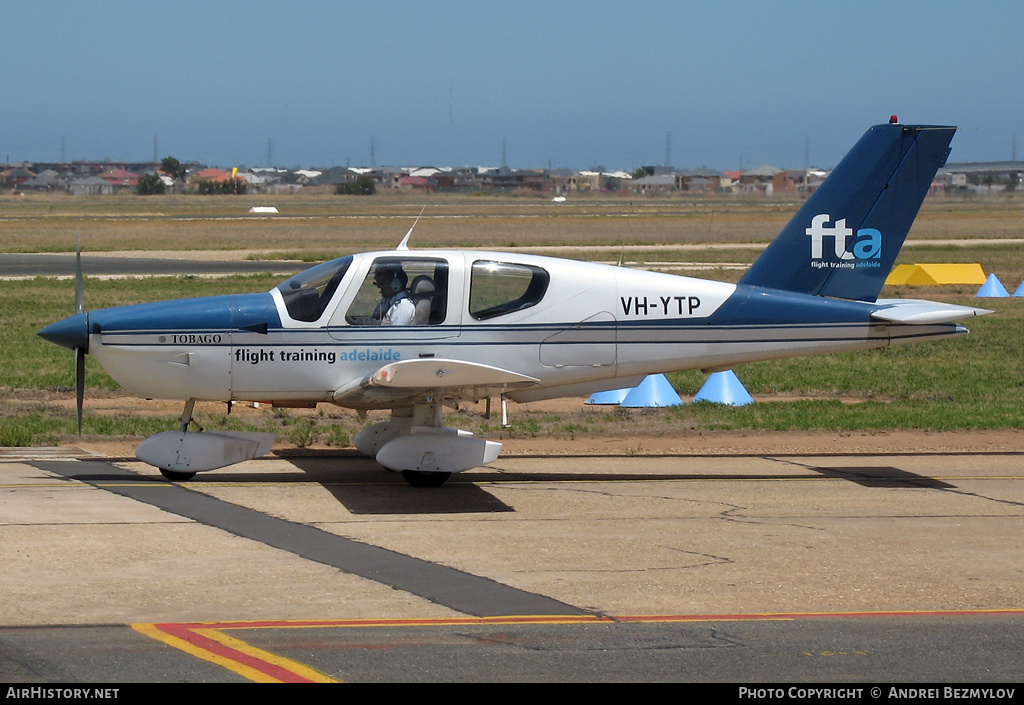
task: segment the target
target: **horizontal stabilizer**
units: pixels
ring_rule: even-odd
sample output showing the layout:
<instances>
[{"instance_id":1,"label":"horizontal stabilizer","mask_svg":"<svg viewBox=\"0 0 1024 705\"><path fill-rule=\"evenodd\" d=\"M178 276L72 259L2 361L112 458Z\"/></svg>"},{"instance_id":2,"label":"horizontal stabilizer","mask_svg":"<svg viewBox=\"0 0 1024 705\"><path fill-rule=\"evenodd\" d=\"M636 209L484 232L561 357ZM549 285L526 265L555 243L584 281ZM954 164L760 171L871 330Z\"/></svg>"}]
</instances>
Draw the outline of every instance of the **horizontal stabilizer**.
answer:
<instances>
[{"instance_id":1,"label":"horizontal stabilizer","mask_svg":"<svg viewBox=\"0 0 1024 705\"><path fill-rule=\"evenodd\" d=\"M967 318L989 314L991 310L982 309L960 305L920 300L879 299L876 303L882 307L871 313L872 319L888 322L921 325L949 323Z\"/></svg>"}]
</instances>

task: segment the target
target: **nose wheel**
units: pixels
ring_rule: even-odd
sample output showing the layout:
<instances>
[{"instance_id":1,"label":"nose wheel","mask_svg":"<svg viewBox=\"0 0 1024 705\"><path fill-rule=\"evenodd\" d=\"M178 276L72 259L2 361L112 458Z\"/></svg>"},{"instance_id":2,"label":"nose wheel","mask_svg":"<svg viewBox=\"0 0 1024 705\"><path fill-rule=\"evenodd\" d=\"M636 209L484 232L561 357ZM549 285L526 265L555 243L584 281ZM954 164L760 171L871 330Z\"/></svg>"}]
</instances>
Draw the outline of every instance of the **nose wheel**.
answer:
<instances>
[{"instance_id":1,"label":"nose wheel","mask_svg":"<svg viewBox=\"0 0 1024 705\"><path fill-rule=\"evenodd\" d=\"M439 487L445 483L451 476L452 472L424 471L402 470L402 477L411 485L418 488L430 488Z\"/></svg>"},{"instance_id":2,"label":"nose wheel","mask_svg":"<svg viewBox=\"0 0 1024 705\"><path fill-rule=\"evenodd\" d=\"M194 472L190 472L176 471L160 468L161 475L172 482L184 482L192 479L197 474Z\"/></svg>"}]
</instances>

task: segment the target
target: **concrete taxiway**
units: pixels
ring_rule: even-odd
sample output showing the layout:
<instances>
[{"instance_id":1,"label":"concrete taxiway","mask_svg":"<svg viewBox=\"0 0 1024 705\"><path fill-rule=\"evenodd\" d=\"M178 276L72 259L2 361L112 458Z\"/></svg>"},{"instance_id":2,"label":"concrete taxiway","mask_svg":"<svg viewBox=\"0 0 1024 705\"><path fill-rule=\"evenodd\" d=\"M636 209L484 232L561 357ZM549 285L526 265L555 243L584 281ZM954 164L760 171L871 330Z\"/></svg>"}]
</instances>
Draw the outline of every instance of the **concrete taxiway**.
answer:
<instances>
[{"instance_id":1,"label":"concrete taxiway","mask_svg":"<svg viewBox=\"0 0 1024 705\"><path fill-rule=\"evenodd\" d=\"M0 459L0 628L6 627L152 624L282 624L292 620L397 620L398 627L423 620L502 620L512 616L586 624L588 620L786 614L898 613L901 619L936 612L971 620L1010 615L1009 663L1018 678L1024 603L1024 453L920 453L703 455L638 452L604 456L503 456L493 465L462 474L438 490L415 489L370 461L345 452L271 457L199 476L189 484L169 484L153 469L130 458L109 458L58 450L12 451ZM642 667L627 678L648 678Z\"/></svg>"}]
</instances>

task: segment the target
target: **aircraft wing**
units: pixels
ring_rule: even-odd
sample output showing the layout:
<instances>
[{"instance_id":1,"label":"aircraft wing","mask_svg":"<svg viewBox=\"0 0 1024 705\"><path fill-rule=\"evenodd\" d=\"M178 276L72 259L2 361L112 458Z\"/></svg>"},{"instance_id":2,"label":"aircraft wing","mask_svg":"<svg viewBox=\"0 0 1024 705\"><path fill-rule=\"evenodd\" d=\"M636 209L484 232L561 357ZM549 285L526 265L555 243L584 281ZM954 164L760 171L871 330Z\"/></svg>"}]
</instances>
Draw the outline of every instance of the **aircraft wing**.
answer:
<instances>
[{"instance_id":1,"label":"aircraft wing","mask_svg":"<svg viewBox=\"0 0 1024 705\"><path fill-rule=\"evenodd\" d=\"M475 400L529 387L539 383L538 379L500 368L481 364L442 358L420 358L389 363L368 376L341 387L333 393L333 399L337 404L359 407L385 406L403 402L421 402L425 400Z\"/></svg>"},{"instance_id":2,"label":"aircraft wing","mask_svg":"<svg viewBox=\"0 0 1024 705\"><path fill-rule=\"evenodd\" d=\"M880 308L871 313L872 319L889 322L922 325L948 323L970 317L985 315L993 311L953 304L921 300L887 299L880 299L875 302Z\"/></svg>"}]
</instances>

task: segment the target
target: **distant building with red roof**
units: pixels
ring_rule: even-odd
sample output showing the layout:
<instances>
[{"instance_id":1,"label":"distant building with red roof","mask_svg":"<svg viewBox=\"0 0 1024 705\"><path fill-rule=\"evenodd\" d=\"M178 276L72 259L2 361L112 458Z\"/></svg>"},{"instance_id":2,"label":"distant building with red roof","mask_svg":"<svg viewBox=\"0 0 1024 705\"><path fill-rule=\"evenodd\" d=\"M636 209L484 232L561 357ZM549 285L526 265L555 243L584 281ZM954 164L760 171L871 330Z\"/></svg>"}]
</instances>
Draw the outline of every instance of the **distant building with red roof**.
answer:
<instances>
[{"instance_id":1,"label":"distant building with red roof","mask_svg":"<svg viewBox=\"0 0 1024 705\"><path fill-rule=\"evenodd\" d=\"M113 186L123 188L135 188L138 184L138 175L123 168L118 168L109 170L98 175L101 178Z\"/></svg>"},{"instance_id":2,"label":"distant building with red roof","mask_svg":"<svg viewBox=\"0 0 1024 705\"><path fill-rule=\"evenodd\" d=\"M224 171L214 168L206 168L189 175L188 179L190 183L197 183L205 181L210 182L229 182L232 178L231 172Z\"/></svg>"}]
</instances>

